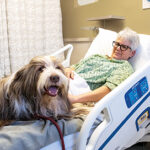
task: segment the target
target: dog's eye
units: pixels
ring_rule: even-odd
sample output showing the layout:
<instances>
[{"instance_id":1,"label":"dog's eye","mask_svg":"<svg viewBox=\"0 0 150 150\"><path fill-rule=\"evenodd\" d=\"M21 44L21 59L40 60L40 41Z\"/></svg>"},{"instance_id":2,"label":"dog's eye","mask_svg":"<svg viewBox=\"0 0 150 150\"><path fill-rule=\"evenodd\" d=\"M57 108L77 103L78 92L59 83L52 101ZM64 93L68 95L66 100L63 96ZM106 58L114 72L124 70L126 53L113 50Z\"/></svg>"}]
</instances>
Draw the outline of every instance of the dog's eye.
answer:
<instances>
[{"instance_id":1,"label":"dog's eye","mask_svg":"<svg viewBox=\"0 0 150 150\"><path fill-rule=\"evenodd\" d=\"M61 70L61 68L62 67L58 66L55 68Z\"/></svg>"},{"instance_id":2,"label":"dog's eye","mask_svg":"<svg viewBox=\"0 0 150 150\"><path fill-rule=\"evenodd\" d=\"M38 69L41 73L45 68L45 66L42 66Z\"/></svg>"}]
</instances>

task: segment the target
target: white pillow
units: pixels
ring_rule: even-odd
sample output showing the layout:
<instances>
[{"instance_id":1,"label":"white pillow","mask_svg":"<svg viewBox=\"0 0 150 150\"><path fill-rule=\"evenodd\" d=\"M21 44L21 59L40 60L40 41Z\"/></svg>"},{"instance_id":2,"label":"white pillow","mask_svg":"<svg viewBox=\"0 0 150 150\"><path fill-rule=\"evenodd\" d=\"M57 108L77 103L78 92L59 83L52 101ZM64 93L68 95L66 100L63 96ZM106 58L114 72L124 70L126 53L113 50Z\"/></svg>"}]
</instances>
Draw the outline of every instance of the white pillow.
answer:
<instances>
[{"instance_id":1,"label":"white pillow","mask_svg":"<svg viewBox=\"0 0 150 150\"><path fill-rule=\"evenodd\" d=\"M112 41L116 40L117 34L118 33L110 30L108 30L101 28L99 28L99 32L95 39L93 41L84 58L85 58L94 54L108 55L110 56L112 52ZM150 51L150 35L143 34L139 34L140 40L140 45L136 52L135 56L130 59L129 61L135 70L139 69L140 68L146 63L149 61Z\"/></svg>"},{"instance_id":2,"label":"white pillow","mask_svg":"<svg viewBox=\"0 0 150 150\"><path fill-rule=\"evenodd\" d=\"M113 31L104 29L103 28L99 28L99 32L95 39L93 41L84 58L88 58L87 57L92 55L95 54L108 55L110 56L112 52L112 41L115 41L117 36L117 33Z\"/></svg>"},{"instance_id":3,"label":"white pillow","mask_svg":"<svg viewBox=\"0 0 150 150\"><path fill-rule=\"evenodd\" d=\"M140 45L136 51L136 52L135 56L130 59L129 61L132 65L134 69L135 70L139 69L150 60L149 58L150 56L150 35L143 34L139 34L140 40Z\"/></svg>"}]
</instances>

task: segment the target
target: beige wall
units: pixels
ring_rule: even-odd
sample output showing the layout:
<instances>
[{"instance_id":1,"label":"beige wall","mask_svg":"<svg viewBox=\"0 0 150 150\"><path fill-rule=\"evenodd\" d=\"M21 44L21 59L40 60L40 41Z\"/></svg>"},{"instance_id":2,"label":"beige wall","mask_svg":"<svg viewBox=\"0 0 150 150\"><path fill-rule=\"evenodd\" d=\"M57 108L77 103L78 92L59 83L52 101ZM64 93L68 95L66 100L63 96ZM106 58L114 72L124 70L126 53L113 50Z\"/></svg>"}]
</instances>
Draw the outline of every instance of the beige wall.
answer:
<instances>
[{"instance_id":1,"label":"beige wall","mask_svg":"<svg viewBox=\"0 0 150 150\"><path fill-rule=\"evenodd\" d=\"M69 63L73 64L77 63L82 59L83 59L87 51L91 44L91 42L94 40L91 38L72 38L66 39L65 37L64 42L65 46L67 44L72 44L73 46L73 51L71 57L71 62Z\"/></svg>"},{"instance_id":2,"label":"beige wall","mask_svg":"<svg viewBox=\"0 0 150 150\"><path fill-rule=\"evenodd\" d=\"M105 23L105 28L115 30L113 31L118 31L122 29L127 26L140 33L149 34L150 34L150 9L147 9L143 10L142 7L142 0L99 0L98 2L88 5L77 7L74 5L75 0L61 0L62 11L63 23L63 34L64 38L72 38L89 37L93 37L97 34L95 32L87 30L82 30L81 27L83 27L98 26L103 27L103 23L98 21L87 21L88 18L95 17L99 17L111 15L122 16L126 17L124 21L109 21Z\"/></svg>"}]
</instances>

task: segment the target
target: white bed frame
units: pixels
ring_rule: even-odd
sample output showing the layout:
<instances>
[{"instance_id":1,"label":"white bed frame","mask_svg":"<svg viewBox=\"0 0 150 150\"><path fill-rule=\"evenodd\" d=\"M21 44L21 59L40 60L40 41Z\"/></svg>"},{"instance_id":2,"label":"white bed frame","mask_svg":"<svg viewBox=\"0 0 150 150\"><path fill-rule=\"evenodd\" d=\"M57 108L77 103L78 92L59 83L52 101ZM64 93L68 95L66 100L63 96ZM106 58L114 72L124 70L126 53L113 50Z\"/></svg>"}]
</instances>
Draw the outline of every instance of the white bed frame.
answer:
<instances>
[{"instance_id":1,"label":"white bed frame","mask_svg":"<svg viewBox=\"0 0 150 150\"><path fill-rule=\"evenodd\" d=\"M77 150L103 150L101 149L110 150L117 150L124 149L131 146L140 140L143 136L149 132L150 128L150 121L149 117L150 105L150 64L148 64L140 70L136 72L127 79L109 94L100 101L97 104L87 117L81 129L78 140L77 145ZM140 86L144 92L143 93L129 109L125 99L125 96L129 89L133 91ZM102 123L96 128L90 138L88 145L86 143L88 136L90 130L96 118L103 110L104 114L104 119ZM139 81L144 78L143 83Z\"/></svg>"},{"instance_id":2,"label":"white bed frame","mask_svg":"<svg viewBox=\"0 0 150 150\"><path fill-rule=\"evenodd\" d=\"M125 149L131 146L139 141L145 135L150 132L150 73L150 63L146 62L148 63L142 67L134 73L110 93L97 103L94 108L89 114L84 122L82 127L80 133L72 134L64 137L66 150L120 150ZM99 124L93 132L89 139L88 145L87 140L89 136L89 133L95 120L103 111L103 122ZM60 150L62 149L60 141L57 141L41 149L42 150L46 150L55 149ZM69 66L71 53L73 48L70 44L69 46L65 46L70 49L70 53L68 54L68 58L69 62L65 62L65 67ZM137 91L141 93L137 96ZM135 100L132 102L130 101Z\"/></svg>"},{"instance_id":3,"label":"white bed frame","mask_svg":"<svg viewBox=\"0 0 150 150\"><path fill-rule=\"evenodd\" d=\"M65 58L63 62L62 63L63 66L65 67L69 67L70 66L70 62L71 56L73 50L73 46L70 44L69 44L65 46L59 50L52 54L50 55L52 56L56 56L62 53L63 53L65 54Z\"/></svg>"},{"instance_id":4,"label":"white bed frame","mask_svg":"<svg viewBox=\"0 0 150 150\"><path fill-rule=\"evenodd\" d=\"M129 77L126 81L119 85L119 87L115 89L109 94L102 99L102 100L98 102L94 108L87 117L81 129L80 133L77 133L64 137L66 149L67 150L119 150L127 148L131 146L140 140L143 136L149 132L150 128L150 121L149 117L150 101L150 64L147 64L146 66ZM146 78L148 85L148 89L146 93L139 99L128 109L125 99L125 95L128 90L132 88L133 89L138 85L140 80ZM99 116L102 111L104 112L104 119L102 123L95 129L89 140L89 143L86 145L90 130L97 116ZM54 149L61 150L61 144L60 141L58 141L40 150L47 150ZM141 123L140 121L139 126L137 123L141 118ZM148 116L147 114L148 111Z\"/></svg>"}]
</instances>

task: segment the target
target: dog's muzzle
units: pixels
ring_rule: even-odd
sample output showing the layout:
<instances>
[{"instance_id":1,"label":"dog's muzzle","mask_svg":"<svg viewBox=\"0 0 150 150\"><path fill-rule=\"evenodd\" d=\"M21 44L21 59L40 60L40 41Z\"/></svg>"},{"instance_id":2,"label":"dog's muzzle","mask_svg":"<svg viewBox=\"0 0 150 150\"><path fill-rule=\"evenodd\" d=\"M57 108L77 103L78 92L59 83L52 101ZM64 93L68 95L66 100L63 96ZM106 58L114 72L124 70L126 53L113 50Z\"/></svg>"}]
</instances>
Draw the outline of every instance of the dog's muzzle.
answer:
<instances>
[{"instance_id":1,"label":"dog's muzzle","mask_svg":"<svg viewBox=\"0 0 150 150\"><path fill-rule=\"evenodd\" d=\"M53 97L57 96L60 91L60 87L56 84L59 82L60 78L58 75L52 75L50 76L50 80L52 84L52 85L48 87L49 88L44 87L46 94L48 94L48 95Z\"/></svg>"},{"instance_id":2,"label":"dog's muzzle","mask_svg":"<svg viewBox=\"0 0 150 150\"><path fill-rule=\"evenodd\" d=\"M59 87L57 86L52 86L54 85L51 86L47 88L44 87L46 94L48 94L48 95L53 97L57 96L57 95L59 91Z\"/></svg>"}]
</instances>

